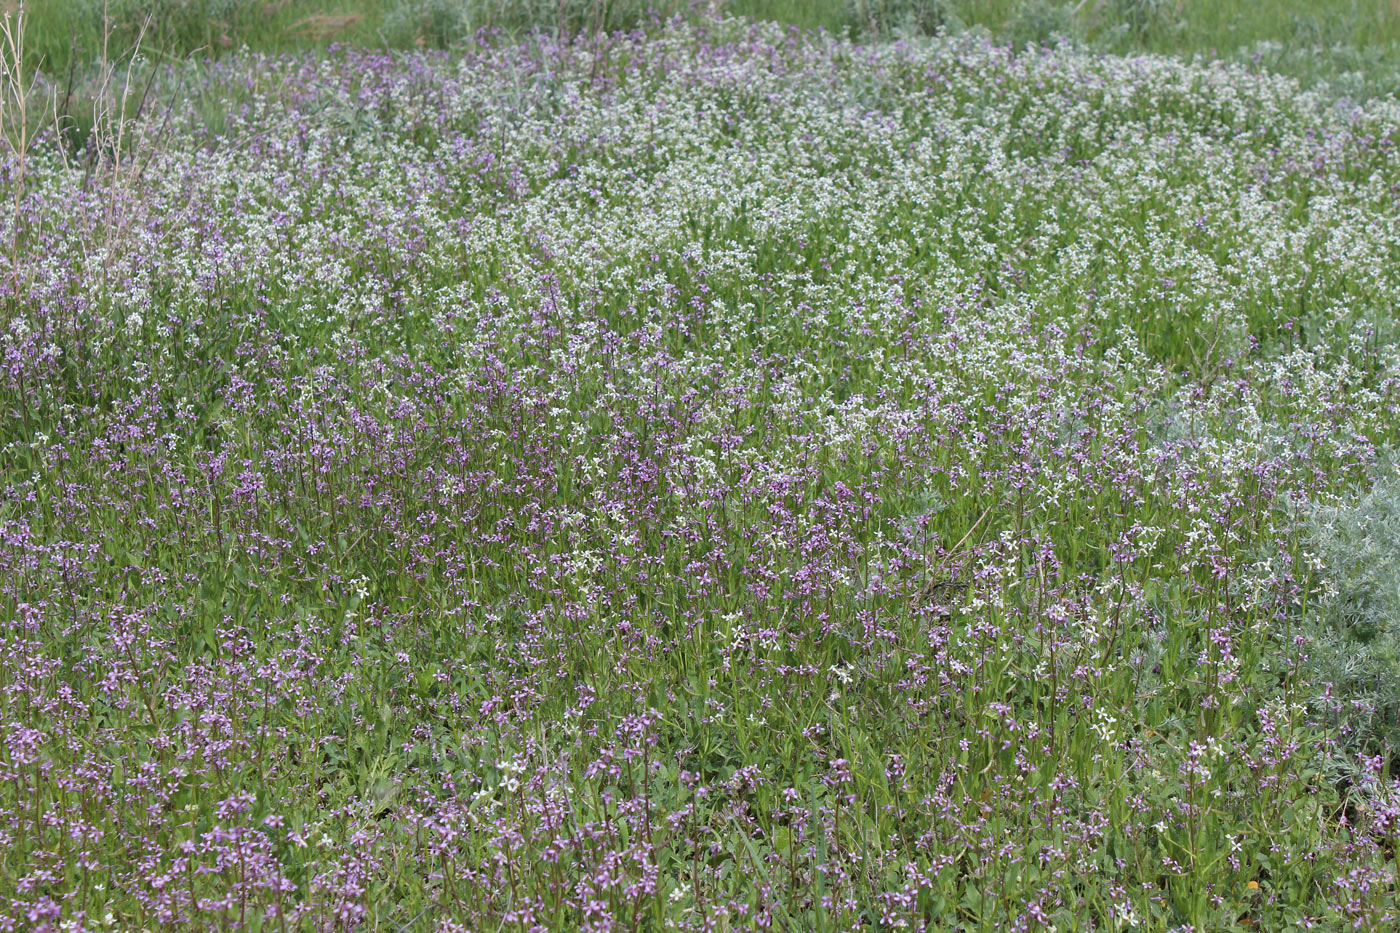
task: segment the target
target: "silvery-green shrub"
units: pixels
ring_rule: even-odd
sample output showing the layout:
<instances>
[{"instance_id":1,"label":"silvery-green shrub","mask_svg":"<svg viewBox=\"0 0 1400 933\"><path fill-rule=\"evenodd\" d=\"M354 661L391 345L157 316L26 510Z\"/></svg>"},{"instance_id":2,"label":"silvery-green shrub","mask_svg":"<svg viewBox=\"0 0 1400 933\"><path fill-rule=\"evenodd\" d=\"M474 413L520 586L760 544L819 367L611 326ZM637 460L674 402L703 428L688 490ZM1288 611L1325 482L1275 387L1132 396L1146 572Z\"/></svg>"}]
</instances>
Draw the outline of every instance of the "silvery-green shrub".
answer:
<instances>
[{"instance_id":1,"label":"silvery-green shrub","mask_svg":"<svg viewBox=\"0 0 1400 933\"><path fill-rule=\"evenodd\" d=\"M1313 639L1310 662L1310 679L1318 686L1318 708L1326 707L1337 724L1346 750L1375 752L1384 746L1400 747L1400 476L1393 472L1352 503L1310 506L1305 519L1307 551L1324 576L1323 601L1309 616Z\"/></svg>"},{"instance_id":2,"label":"silvery-green shrub","mask_svg":"<svg viewBox=\"0 0 1400 933\"><path fill-rule=\"evenodd\" d=\"M959 32L964 26L950 0L844 0L842 11L843 21L858 35L934 35L940 32Z\"/></svg>"},{"instance_id":3,"label":"silvery-green shrub","mask_svg":"<svg viewBox=\"0 0 1400 933\"><path fill-rule=\"evenodd\" d=\"M1035 47L1049 43L1060 37L1076 38L1079 33L1079 22L1072 7L1053 3L1048 0L1023 0L1007 23L1002 36L1016 48Z\"/></svg>"},{"instance_id":4,"label":"silvery-green shrub","mask_svg":"<svg viewBox=\"0 0 1400 933\"><path fill-rule=\"evenodd\" d=\"M1173 0L1111 0L1109 13L1113 20L1125 27L1131 33L1140 37L1144 37L1165 27L1174 19L1178 4Z\"/></svg>"}]
</instances>

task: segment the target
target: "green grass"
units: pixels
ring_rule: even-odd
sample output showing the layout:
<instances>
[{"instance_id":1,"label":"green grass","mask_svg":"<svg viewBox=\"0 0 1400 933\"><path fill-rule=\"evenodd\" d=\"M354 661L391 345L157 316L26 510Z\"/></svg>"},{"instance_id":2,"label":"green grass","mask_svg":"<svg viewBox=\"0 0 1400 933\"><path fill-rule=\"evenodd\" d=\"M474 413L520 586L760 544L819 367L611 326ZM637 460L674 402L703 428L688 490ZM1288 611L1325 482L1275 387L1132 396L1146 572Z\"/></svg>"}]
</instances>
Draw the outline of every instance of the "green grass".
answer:
<instances>
[{"instance_id":1,"label":"green grass","mask_svg":"<svg viewBox=\"0 0 1400 933\"><path fill-rule=\"evenodd\" d=\"M123 55L145 31L140 45L147 56L197 57L218 54L246 45L258 51L274 52L318 46L334 40L372 45L379 43L378 31L396 0L258 0L242 2L155 0L149 3L125 0L46 0L36 3L31 0L27 4L31 58L53 73L64 73L73 65L95 60L102 55L105 41L109 55Z\"/></svg>"},{"instance_id":2,"label":"green grass","mask_svg":"<svg viewBox=\"0 0 1400 933\"><path fill-rule=\"evenodd\" d=\"M1400 40L1400 5L1388 0L1179 0L1163 0L1155 27L1144 31L1138 42L1144 50L1166 52L1225 51L1264 40L1284 41L1307 39L1366 47ZM864 0L730 0L726 7L733 13L814 28L840 29L846 11L857 7ZM1023 5L1025 0L952 0L952 5L965 24L982 26L995 34L1001 32ZM1118 21L1123 21L1133 7L1151 8L1151 0L1088 0L1081 4L1060 4L1077 9L1079 22L1091 35L1109 30ZM917 1L899 6L918 6Z\"/></svg>"},{"instance_id":3,"label":"green grass","mask_svg":"<svg viewBox=\"0 0 1400 933\"><path fill-rule=\"evenodd\" d=\"M319 47L331 41L390 47L440 44L481 25L555 28L561 20L573 28L587 28L596 22L624 28L635 23L646 4L628 0L564 0L307 0L47 0L30 3L31 56L55 74L102 54L105 10L109 54L129 49L149 15L143 47L146 54L180 57L216 55L241 46L268 52ZM1120 51L1231 54L1262 42L1280 43L1270 60L1307 76L1320 72L1311 50L1324 49L1337 61L1335 70L1393 69L1393 59L1375 53L1400 42L1400 1L1387 0L1091 0L1078 4L1038 1L1041 8L1075 9L1070 21L1080 38ZM726 0L724 8L732 14L854 35L871 22L898 21L902 11L933 7L935 0ZM985 28L992 36L1010 36L1037 0L941 0L965 26ZM674 1L654 4L667 11L682 8Z\"/></svg>"},{"instance_id":4,"label":"green grass","mask_svg":"<svg viewBox=\"0 0 1400 933\"><path fill-rule=\"evenodd\" d=\"M1211 57L1243 57L1265 68L1298 78L1306 87L1326 83L1353 97L1362 99L1400 91L1400 3L1395 0L1100 0L1058 3L1046 0L944 0L965 27L978 28L999 39L1048 39L1048 34L1035 35L1034 20L1067 23L1074 38L1103 50L1126 54L1140 52ZM882 8L909 9L929 6L918 0L728 0L727 9L737 14L852 35L853 21L870 22L858 12Z\"/></svg>"}]
</instances>

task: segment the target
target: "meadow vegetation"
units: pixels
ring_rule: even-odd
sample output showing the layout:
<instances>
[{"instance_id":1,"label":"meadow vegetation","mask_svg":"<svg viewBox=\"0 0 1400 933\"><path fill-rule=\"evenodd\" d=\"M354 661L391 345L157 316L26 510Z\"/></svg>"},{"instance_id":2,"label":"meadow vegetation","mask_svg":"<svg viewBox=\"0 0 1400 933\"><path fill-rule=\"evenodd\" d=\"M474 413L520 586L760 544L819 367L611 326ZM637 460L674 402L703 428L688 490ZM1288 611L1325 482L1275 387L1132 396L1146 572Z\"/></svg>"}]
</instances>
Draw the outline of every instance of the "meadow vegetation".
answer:
<instances>
[{"instance_id":1,"label":"meadow vegetation","mask_svg":"<svg viewBox=\"0 0 1400 933\"><path fill-rule=\"evenodd\" d=\"M1115 52L1134 51L1229 56L1262 44L1276 60L1309 75L1307 59L1338 54L1352 60L1349 71L1379 54L1389 56L1400 37L1400 5L1393 0L1024 0L358 0L31 0L32 41L29 53L56 73L100 56L104 44L125 49L147 28L146 52L179 57L219 55L246 46L262 51L286 51L340 42L387 48L441 47L487 29L519 34L540 28L554 33L636 28L654 13L694 17L722 13L770 20L807 29L821 29L843 37L890 38L901 35L982 29L997 37L1047 40L1057 33Z\"/></svg>"},{"instance_id":2,"label":"meadow vegetation","mask_svg":"<svg viewBox=\"0 0 1400 933\"><path fill-rule=\"evenodd\" d=\"M304 4L168 0L158 19L120 20L147 5L56 0L6 36L0 186L0 930L466 930L1391 931L1399 924L1400 540L1400 106L1385 74L1400 13L1375 2L1293 9L1282 3L791 3L785 24L692 5L646 12L621 2Z\"/></svg>"}]
</instances>

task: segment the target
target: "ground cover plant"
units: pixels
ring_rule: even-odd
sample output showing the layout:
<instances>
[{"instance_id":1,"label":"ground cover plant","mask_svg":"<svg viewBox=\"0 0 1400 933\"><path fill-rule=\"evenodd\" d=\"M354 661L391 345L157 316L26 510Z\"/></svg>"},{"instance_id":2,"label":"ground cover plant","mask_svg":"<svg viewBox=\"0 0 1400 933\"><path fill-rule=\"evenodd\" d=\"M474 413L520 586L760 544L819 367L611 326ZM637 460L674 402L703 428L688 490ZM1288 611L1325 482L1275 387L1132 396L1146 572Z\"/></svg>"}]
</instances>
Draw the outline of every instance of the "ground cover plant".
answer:
<instances>
[{"instance_id":1,"label":"ground cover plant","mask_svg":"<svg viewBox=\"0 0 1400 933\"><path fill-rule=\"evenodd\" d=\"M5 125L0 426L0 928L29 930L1392 930L1397 917L1396 572L1400 258L1400 105L1382 95L1362 103L1242 64L999 43L986 33L857 40L745 20L686 16L570 39L479 34L450 51L229 54L208 65L163 62L109 74L86 139ZM30 98L51 101L63 78L41 75Z\"/></svg>"}]
</instances>

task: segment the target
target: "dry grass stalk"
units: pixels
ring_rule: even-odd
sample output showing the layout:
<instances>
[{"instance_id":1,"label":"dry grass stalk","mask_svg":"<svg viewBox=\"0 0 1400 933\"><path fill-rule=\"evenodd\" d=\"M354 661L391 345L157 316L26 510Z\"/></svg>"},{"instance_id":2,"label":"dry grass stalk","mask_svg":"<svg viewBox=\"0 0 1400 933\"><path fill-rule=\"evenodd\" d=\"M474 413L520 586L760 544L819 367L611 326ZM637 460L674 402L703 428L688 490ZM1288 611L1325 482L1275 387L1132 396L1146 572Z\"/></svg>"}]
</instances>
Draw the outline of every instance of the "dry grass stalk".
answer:
<instances>
[{"instance_id":1,"label":"dry grass stalk","mask_svg":"<svg viewBox=\"0 0 1400 933\"><path fill-rule=\"evenodd\" d=\"M24 66L25 32L27 13L24 2L18 2L12 10L7 8L0 17L0 137L9 148L16 161L11 185L12 219L9 248L11 293L17 295L21 289L19 270L19 250L22 202L26 176L28 155L34 141L35 133L30 117L29 106L37 78L37 73L26 75Z\"/></svg>"},{"instance_id":2,"label":"dry grass stalk","mask_svg":"<svg viewBox=\"0 0 1400 933\"><path fill-rule=\"evenodd\" d=\"M90 148L94 157L88 162L89 176L96 174L105 186L107 195L102 243L104 276L115 244L121 240L127 228L121 208L140 176L143 165L140 138L133 139L133 124L149 88L149 82L138 98L133 85L133 76L151 20L149 14L143 22L127 59L118 91L117 82L119 67L112 54L110 46L113 30L108 3L104 0L103 19L103 40L98 69L98 86L93 98L93 124ZM137 114L130 115L133 102L137 104Z\"/></svg>"}]
</instances>

